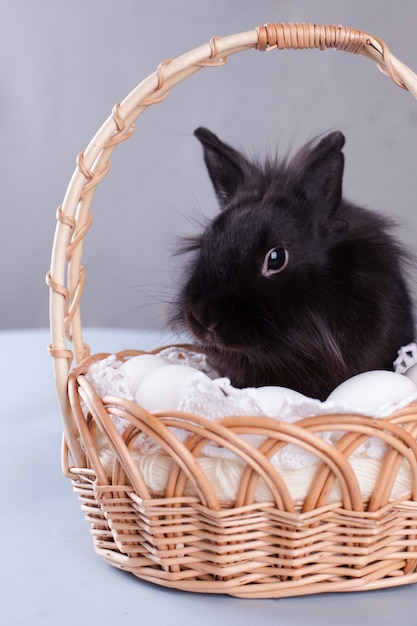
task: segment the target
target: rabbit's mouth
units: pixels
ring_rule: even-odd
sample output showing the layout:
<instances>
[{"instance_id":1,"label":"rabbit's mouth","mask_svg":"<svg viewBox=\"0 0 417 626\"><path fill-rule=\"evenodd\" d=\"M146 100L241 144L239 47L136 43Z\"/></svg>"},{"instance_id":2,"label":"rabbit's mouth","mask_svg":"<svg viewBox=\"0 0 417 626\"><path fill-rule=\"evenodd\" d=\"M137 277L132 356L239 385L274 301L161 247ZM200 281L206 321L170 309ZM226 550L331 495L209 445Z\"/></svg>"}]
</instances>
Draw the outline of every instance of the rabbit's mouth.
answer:
<instances>
[{"instance_id":1,"label":"rabbit's mouth","mask_svg":"<svg viewBox=\"0 0 417 626\"><path fill-rule=\"evenodd\" d=\"M193 338L201 348L207 352L212 352L217 354L246 352L256 347L257 343L251 335L252 329L248 328L244 335L240 336L231 328L223 322L218 321L214 321L203 323L197 319L194 314L188 313L186 317L187 327Z\"/></svg>"},{"instance_id":2,"label":"rabbit's mouth","mask_svg":"<svg viewBox=\"0 0 417 626\"><path fill-rule=\"evenodd\" d=\"M188 329L189 329L194 339L204 348L217 347L224 347L224 341L219 331L220 327L220 323L217 321L205 322L194 312L188 312L186 317Z\"/></svg>"}]
</instances>

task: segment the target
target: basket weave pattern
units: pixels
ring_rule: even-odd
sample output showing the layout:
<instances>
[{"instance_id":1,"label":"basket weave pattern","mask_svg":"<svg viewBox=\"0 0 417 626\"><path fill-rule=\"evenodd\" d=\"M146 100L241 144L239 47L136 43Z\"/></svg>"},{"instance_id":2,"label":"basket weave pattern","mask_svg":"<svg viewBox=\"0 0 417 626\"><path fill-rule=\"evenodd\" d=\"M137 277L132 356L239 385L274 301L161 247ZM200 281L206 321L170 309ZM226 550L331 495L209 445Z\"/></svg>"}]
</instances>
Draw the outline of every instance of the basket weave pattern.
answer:
<instances>
[{"instance_id":1,"label":"basket weave pattern","mask_svg":"<svg viewBox=\"0 0 417 626\"><path fill-rule=\"evenodd\" d=\"M417 410L414 404L379 421L362 415L330 415L307 418L292 425L267 418L237 416L212 422L201 417L175 411L151 414L132 402L111 396L100 399L85 376L91 364L107 355L89 355L89 347L83 342L80 305L86 275L81 263L83 240L92 222L90 208L97 185L109 171L111 151L135 131L135 120L149 106L165 99L173 86L205 67L221 67L230 55L253 48L263 51L290 48L334 48L368 57L399 86L417 95L417 76L391 54L383 42L361 31L348 28L307 24L268 24L250 32L214 39L177 59L165 61L112 111L111 115L78 159L75 171L58 214L50 271L47 276L51 297L51 342L49 350L54 362L58 398L64 425L63 466L65 474L72 479L91 527L95 549L106 561L143 579L179 589L253 597L277 597L321 592L371 589L417 581ZM230 451L243 465L235 501L221 503L197 460L203 448L211 442ZM271 456L290 443L316 455L318 462L313 481L303 502L295 501L278 471L270 463ZM146 484L130 453L134 444L142 432L153 439L173 462L164 493L154 493ZM388 448L370 498L364 501L348 457L371 436L381 439ZM406 464L410 474L410 491L399 499L391 500L392 489L398 470ZM110 475L101 461L100 446L103 441L111 448L114 460ZM255 491L260 480L268 486L272 496L267 502L255 502ZM342 433L333 447L317 435L330 430ZM179 426L190 434L184 444L178 440L171 429ZM259 434L263 442L257 447L250 445L242 435ZM120 435L111 417L125 418L127 427ZM328 498L336 482L340 490L340 501L330 502ZM120 353L121 360L138 353ZM190 483L196 495L186 495Z\"/></svg>"}]
</instances>

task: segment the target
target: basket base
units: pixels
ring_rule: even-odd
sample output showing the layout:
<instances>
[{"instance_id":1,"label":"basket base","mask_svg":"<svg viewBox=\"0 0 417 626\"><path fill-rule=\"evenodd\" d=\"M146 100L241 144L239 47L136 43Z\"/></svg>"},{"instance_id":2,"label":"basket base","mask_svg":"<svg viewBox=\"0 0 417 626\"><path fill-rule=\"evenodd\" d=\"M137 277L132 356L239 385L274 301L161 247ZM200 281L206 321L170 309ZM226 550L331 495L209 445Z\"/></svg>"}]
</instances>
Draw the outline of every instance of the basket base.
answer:
<instances>
[{"instance_id":1,"label":"basket base","mask_svg":"<svg viewBox=\"0 0 417 626\"><path fill-rule=\"evenodd\" d=\"M300 512L290 513L276 509L273 501L215 511L201 505L197 498L189 497L142 499L127 485L99 487L85 478L73 484L91 527L95 550L106 562L143 580L162 586L185 591L212 594L223 594L243 598L279 598L331 592L365 591L403 585L417 582L417 507L410 501L395 502L378 512L357 514L343 509L336 503L308 513Z\"/></svg>"},{"instance_id":2,"label":"basket base","mask_svg":"<svg viewBox=\"0 0 417 626\"><path fill-rule=\"evenodd\" d=\"M110 551L95 547L95 552L106 561L109 565L132 574L140 580L168 588L186 592L223 595L246 599L276 599L328 593L339 593L368 591L401 586L417 583L417 572L406 574L399 572L397 576L391 576L377 580L351 579L328 581L323 577L318 576L305 580L284 581L277 579L267 583L261 583L250 580L248 576L243 576L239 579L227 580L191 580L173 576L172 578L162 577L144 567L136 569L129 564L129 558L124 563L119 554L115 558ZM391 570L389 565L386 570Z\"/></svg>"}]
</instances>

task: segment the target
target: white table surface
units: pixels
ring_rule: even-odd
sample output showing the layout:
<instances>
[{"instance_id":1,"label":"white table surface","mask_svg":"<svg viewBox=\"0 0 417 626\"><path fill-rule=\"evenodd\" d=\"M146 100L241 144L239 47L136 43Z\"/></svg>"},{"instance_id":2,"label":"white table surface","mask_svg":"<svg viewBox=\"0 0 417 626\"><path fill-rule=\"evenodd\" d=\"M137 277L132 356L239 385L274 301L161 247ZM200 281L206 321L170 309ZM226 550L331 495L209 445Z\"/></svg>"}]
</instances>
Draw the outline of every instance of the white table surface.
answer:
<instances>
[{"instance_id":1,"label":"white table surface","mask_svg":"<svg viewBox=\"0 0 417 626\"><path fill-rule=\"evenodd\" d=\"M61 475L60 460L61 427L53 383L52 362L45 348L49 340L49 330L0 331L1 433L0 437L1 485L0 621L6 626L38 624L60 626L70 625L122 626L126 624L200 626L219 623L223 626L260 625L289 626L364 625L389 626L417 624L417 584L377 591L319 595L275 600L249 600L176 591L149 584L109 566L94 552L87 525L69 481ZM109 352L130 348L146 349L163 343L164 337L131 330L87 329L84 337L94 352L103 351Z\"/></svg>"}]
</instances>

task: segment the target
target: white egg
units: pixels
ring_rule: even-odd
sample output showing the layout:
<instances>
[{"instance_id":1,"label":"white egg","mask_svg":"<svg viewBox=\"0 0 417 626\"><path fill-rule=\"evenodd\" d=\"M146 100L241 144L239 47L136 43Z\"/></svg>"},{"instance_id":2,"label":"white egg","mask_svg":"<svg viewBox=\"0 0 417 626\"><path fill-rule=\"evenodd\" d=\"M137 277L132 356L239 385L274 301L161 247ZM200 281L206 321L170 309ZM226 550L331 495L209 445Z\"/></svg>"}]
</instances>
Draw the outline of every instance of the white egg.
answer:
<instances>
[{"instance_id":1,"label":"white egg","mask_svg":"<svg viewBox=\"0 0 417 626\"><path fill-rule=\"evenodd\" d=\"M149 411L176 409L186 393L187 387L187 380L199 370L185 365L175 364L170 364L169 366L160 368L152 372L145 377L139 385L135 395L135 401L141 406Z\"/></svg>"},{"instance_id":2,"label":"white egg","mask_svg":"<svg viewBox=\"0 0 417 626\"><path fill-rule=\"evenodd\" d=\"M415 385L417 386L417 364L413 364L404 374L404 376L405 376L411 380L412 380Z\"/></svg>"},{"instance_id":3,"label":"white egg","mask_svg":"<svg viewBox=\"0 0 417 626\"><path fill-rule=\"evenodd\" d=\"M138 386L143 379L152 372L156 370L171 364L166 358L152 354L143 354L126 360L120 368L122 370L129 376L129 389L132 395L135 396Z\"/></svg>"},{"instance_id":4,"label":"white egg","mask_svg":"<svg viewBox=\"0 0 417 626\"><path fill-rule=\"evenodd\" d=\"M275 386L266 386L262 387L256 388L255 393L255 397L258 404L262 411L267 415L274 416L278 416L282 406L287 403L299 403L308 400L304 395L290 388Z\"/></svg>"},{"instance_id":5,"label":"white egg","mask_svg":"<svg viewBox=\"0 0 417 626\"><path fill-rule=\"evenodd\" d=\"M390 371L380 370L373 370L358 374L348 379L342 383L328 396L327 400L339 405L348 407L354 410L365 410L376 409L385 405L392 404L403 399L417 391L416 385L407 377Z\"/></svg>"}]
</instances>

